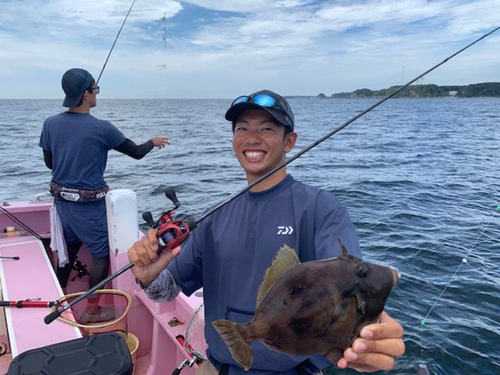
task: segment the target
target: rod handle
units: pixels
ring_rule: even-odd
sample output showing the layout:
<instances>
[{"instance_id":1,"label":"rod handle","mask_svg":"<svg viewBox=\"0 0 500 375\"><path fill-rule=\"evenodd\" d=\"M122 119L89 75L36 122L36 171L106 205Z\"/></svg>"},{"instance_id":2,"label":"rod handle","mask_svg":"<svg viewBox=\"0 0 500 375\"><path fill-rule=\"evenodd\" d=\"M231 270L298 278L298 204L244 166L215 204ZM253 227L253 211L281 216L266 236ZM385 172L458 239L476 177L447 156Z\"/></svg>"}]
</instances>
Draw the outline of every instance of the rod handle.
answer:
<instances>
[{"instance_id":1,"label":"rod handle","mask_svg":"<svg viewBox=\"0 0 500 375\"><path fill-rule=\"evenodd\" d=\"M44 321L47 325L51 323L60 316L60 312L57 310L56 310L44 317Z\"/></svg>"}]
</instances>

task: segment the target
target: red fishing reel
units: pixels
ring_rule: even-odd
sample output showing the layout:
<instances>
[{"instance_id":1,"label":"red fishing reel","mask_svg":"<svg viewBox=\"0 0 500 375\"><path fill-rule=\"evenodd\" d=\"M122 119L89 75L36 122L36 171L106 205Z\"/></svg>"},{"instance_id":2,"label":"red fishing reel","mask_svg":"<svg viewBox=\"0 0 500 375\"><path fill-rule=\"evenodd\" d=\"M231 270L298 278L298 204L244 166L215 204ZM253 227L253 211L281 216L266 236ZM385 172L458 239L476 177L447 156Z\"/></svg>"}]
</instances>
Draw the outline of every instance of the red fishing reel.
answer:
<instances>
[{"instance_id":1,"label":"red fishing reel","mask_svg":"<svg viewBox=\"0 0 500 375\"><path fill-rule=\"evenodd\" d=\"M157 232L157 236L161 247L165 249L173 249L179 245L187 239L191 231L196 227L196 223L193 221L185 221L174 219L175 212L169 211L161 216L158 223Z\"/></svg>"},{"instance_id":2,"label":"red fishing reel","mask_svg":"<svg viewBox=\"0 0 500 375\"><path fill-rule=\"evenodd\" d=\"M147 223L153 228L157 229L156 235L159 241L160 247L160 251L164 249L171 250L183 243L188 237L191 231L195 229L197 225L195 221L191 220L184 221L174 218L175 213L172 209L163 213L156 224L154 221L151 212L144 212L142 216ZM181 204L177 199L175 192L170 188L166 188L165 193L166 197L170 199L174 203L175 207L174 209L179 208Z\"/></svg>"}]
</instances>

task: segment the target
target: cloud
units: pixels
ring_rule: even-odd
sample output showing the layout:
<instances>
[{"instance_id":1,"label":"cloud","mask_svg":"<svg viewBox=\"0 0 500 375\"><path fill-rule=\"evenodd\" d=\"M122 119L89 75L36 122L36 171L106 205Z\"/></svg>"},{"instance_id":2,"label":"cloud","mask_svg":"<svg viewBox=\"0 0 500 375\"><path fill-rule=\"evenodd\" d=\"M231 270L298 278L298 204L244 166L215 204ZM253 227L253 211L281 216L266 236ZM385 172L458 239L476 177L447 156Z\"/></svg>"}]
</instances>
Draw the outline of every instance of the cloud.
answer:
<instances>
[{"instance_id":1,"label":"cloud","mask_svg":"<svg viewBox=\"0 0 500 375\"><path fill-rule=\"evenodd\" d=\"M466 36L489 29L500 26L500 2L497 0L485 0L483 1L477 1L465 2L449 8L450 14L450 21L447 30L451 35Z\"/></svg>"},{"instance_id":2,"label":"cloud","mask_svg":"<svg viewBox=\"0 0 500 375\"><path fill-rule=\"evenodd\" d=\"M54 0L49 2L42 0L17 0L13 1L4 1L1 6L0 19L0 32L7 32L20 37L56 37L68 40L89 38L100 38L104 35L111 35L117 33L132 3L125 5L123 1L118 0L96 1ZM137 32L137 25L160 20L165 13L167 18L173 17L182 10L181 4L176 1L141 0L134 6L128 19L125 31L129 32L131 28Z\"/></svg>"},{"instance_id":3,"label":"cloud","mask_svg":"<svg viewBox=\"0 0 500 375\"><path fill-rule=\"evenodd\" d=\"M494 21L500 19L500 7L494 7L493 1L476 2L475 6L457 1L448 1L432 2L420 0L395 1L373 1L361 3L338 5L325 4L318 7L304 7L291 11L289 9L275 12L271 17L262 17L262 12L251 14L244 18L228 18L204 27L193 37L192 42L202 47L223 50L228 54L243 56L251 61L258 59L267 59L277 61L294 57L303 61L333 57L337 60L339 55L350 54L371 57L403 56L418 58L418 53L425 53L430 50L437 52L443 51L443 44L463 40L464 30L468 30L467 37L478 31L476 22L468 21L478 19L485 20L480 30L495 26Z\"/></svg>"},{"instance_id":4,"label":"cloud","mask_svg":"<svg viewBox=\"0 0 500 375\"><path fill-rule=\"evenodd\" d=\"M173 97L200 97L201 92L214 97L232 97L243 88L257 88L273 86L285 93L312 94L354 90L361 87L378 88L401 83L403 65L407 77L421 72L496 26L500 17L499 0L454 0L348 1L252 0L213 1L203 0L175 1L141 0L136 3L113 52L103 77L103 97L155 97L166 95ZM2 0L0 16L0 81L2 86L28 90L10 77L24 77L21 82L42 79L53 83L46 91L28 91L33 95L58 97L60 76L68 67L82 66L98 74L131 3L116 0L83 2L71 0ZM498 62L500 58L500 37L491 36L427 78L437 83L472 83L467 79L498 80ZM167 20L166 49L163 44L163 27L162 18L165 13ZM9 95L12 91L0 89L1 95ZM127 82L133 83L133 89L127 89ZM166 65L160 72L156 66Z\"/></svg>"},{"instance_id":5,"label":"cloud","mask_svg":"<svg viewBox=\"0 0 500 375\"><path fill-rule=\"evenodd\" d=\"M208 9L222 11L240 13L260 13L258 14L268 13L275 9L286 8L295 8L304 6L315 2L314 1L308 0L281 0L277 1L269 0L220 0L216 1L210 0L188 0L184 2Z\"/></svg>"}]
</instances>

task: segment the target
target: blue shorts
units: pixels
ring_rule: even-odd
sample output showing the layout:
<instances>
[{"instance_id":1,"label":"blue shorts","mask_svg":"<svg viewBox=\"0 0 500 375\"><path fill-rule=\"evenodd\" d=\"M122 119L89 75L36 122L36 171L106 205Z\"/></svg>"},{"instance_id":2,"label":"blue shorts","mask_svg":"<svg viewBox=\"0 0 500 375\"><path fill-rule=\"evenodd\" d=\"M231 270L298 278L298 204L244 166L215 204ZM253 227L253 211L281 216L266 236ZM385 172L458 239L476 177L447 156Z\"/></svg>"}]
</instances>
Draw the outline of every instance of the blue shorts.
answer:
<instances>
[{"instance_id":1,"label":"blue shorts","mask_svg":"<svg viewBox=\"0 0 500 375\"><path fill-rule=\"evenodd\" d=\"M94 258L103 258L109 256L109 250L108 231L105 200L95 202L77 203L53 199L62 224L65 240L68 245L75 244L82 242L85 244L88 250Z\"/></svg>"}]
</instances>

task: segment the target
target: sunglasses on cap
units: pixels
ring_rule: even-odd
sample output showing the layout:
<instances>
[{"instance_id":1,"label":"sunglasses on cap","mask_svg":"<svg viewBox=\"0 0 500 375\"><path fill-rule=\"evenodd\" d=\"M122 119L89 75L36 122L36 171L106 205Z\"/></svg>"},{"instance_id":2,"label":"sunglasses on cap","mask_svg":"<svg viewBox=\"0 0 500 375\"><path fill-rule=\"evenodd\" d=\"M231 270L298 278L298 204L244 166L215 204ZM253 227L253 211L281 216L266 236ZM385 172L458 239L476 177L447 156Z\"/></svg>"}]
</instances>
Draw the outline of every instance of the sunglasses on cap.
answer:
<instances>
[{"instance_id":1,"label":"sunglasses on cap","mask_svg":"<svg viewBox=\"0 0 500 375\"><path fill-rule=\"evenodd\" d=\"M248 95L238 97L232 102L231 107L238 104L247 102L256 104L262 107L272 109L276 109L283 113L289 119L291 124L295 123L291 117L290 117L286 110L280 102L276 99L270 95L266 94L259 94L252 96L253 95L248 96ZM289 127L291 125L285 124Z\"/></svg>"}]
</instances>

